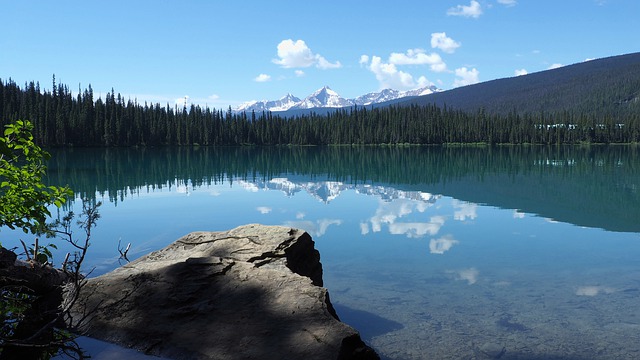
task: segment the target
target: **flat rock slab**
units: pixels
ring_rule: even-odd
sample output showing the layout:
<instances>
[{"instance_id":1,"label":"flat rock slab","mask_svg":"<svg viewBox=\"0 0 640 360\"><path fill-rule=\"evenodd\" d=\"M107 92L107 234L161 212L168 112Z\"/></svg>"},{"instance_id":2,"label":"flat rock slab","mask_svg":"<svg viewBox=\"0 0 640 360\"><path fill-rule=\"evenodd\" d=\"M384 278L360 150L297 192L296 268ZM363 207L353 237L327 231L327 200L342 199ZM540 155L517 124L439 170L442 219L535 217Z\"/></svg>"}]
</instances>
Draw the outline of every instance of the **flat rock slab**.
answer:
<instances>
[{"instance_id":1,"label":"flat rock slab","mask_svg":"<svg viewBox=\"0 0 640 360\"><path fill-rule=\"evenodd\" d=\"M319 254L309 234L298 229L251 224L225 232L198 232L189 234L163 249L154 252L104 275L88 280L74 309L74 319L90 314L82 329L83 334L155 355L178 359L378 359L376 353L362 342L357 331L339 320L330 302L327 290L322 287L322 267Z\"/></svg>"}]
</instances>

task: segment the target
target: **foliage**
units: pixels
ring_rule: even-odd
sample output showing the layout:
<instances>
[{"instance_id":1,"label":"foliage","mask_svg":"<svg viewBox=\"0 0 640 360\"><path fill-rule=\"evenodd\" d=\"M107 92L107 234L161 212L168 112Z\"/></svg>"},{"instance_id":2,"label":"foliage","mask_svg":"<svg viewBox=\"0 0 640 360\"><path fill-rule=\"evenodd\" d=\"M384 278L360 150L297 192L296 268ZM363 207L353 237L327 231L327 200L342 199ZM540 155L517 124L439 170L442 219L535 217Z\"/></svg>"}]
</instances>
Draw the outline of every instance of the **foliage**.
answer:
<instances>
[{"instance_id":1,"label":"foliage","mask_svg":"<svg viewBox=\"0 0 640 360\"><path fill-rule=\"evenodd\" d=\"M50 233L71 244L76 250L71 257L68 253L60 270L47 266L52 256L48 249L52 244L37 252L30 258L27 252L29 267L13 272L3 268L0 295L3 301L0 307L0 359L27 358L47 359L61 353L75 359L85 359L85 355L75 342L75 335L71 332L82 327L86 318L72 318L71 310L78 299L82 288L86 282L85 275L81 271L90 243L92 229L95 227L100 216L98 209L102 203L84 200L82 213L75 223L86 235L81 238L73 237L75 215L72 211L49 225ZM41 248L36 240L35 247L28 250Z\"/></svg>"},{"instance_id":2,"label":"foliage","mask_svg":"<svg viewBox=\"0 0 640 360\"><path fill-rule=\"evenodd\" d=\"M29 121L18 120L13 124L7 125L4 131L4 136L0 138L0 226L6 226L12 229L20 228L25 232L37 233L44 231L45 221L50 215L48 208L53 204L60 207L72 193L70 189L43 185L42 179L46 171L45 161L49 159L49 154L36 145L32 134L33 126Z\"/></svg>"},{"instance_id":3,"label":"foliage","mask_svg":"<svg viewBox=\"0 0 640 360\"><path fill-rule=\"evenodd\" d=\"M22 243L25 253L24 253L28 260L32 260L39 264L44 264L48 265L52 263L53 259L53 252L50 250L57 250L57 245L53 243L49 243L48 245L40 245L39 238L36 238L33 246L27 247L25 243L21 239L20 242Z\"/></svg>"},{"instance_id":4,"label":"foliage","mask_svg":"<svg viewBox=\"0 0 640 360\"><path fill-rule=\"evenodd\" d=\"M24 117L32 120L35 141L42 146L181 146L190 145L213 146L243 145L428 144L472 143L547 144L618 143L640 142L640 53L592 61L519 77L492 81L429 95L391 106L357 107L292 115L269 113L234 113L230 108L226 110L205 108L193 105L188 108L126 99L112 90L96 100L91 86L74 96L66 85L54 83L51 91L41 91L39 83L30 82L22 89L10 79L0 83L0 118L10 122Z\"/></svg>"},{"instance_id":5,"label":"foliage","mask_svg":"<svg viewBox=\"0 0 640 360\"><path fill-rule=\"evenodd\" d=\"M37 237L30 247L20 240L26 259L17 261L15 253L0 246L2 264L0 271L0 359L28 358L47 359L61 351L79 359L85 357L74 341L74 336L65 328L77 325L78 321L66 321L84 283L84 277L81 273L81 266L89 246L91 231L99 217L97 209L100 204L83 205L83 213L77 225L87 233L83 241L73 238L70 225L74 215L70 213L61 220L46 224L50 217L49 206L61 207L72 193L67 187L45 186L42 181L46 173L45 161L51 156L36 144L32 135L33 125L28 121L17 120L14 124L7 125L0 142L0 225L34 234L44 233L49 236L57 235L76 248L72 261L66 259L61 270L52 268L53 250L57 249L56 244L41 245ZM68 293L63 302L63 287L67 288Z\"/></svg>"}]
</instances>

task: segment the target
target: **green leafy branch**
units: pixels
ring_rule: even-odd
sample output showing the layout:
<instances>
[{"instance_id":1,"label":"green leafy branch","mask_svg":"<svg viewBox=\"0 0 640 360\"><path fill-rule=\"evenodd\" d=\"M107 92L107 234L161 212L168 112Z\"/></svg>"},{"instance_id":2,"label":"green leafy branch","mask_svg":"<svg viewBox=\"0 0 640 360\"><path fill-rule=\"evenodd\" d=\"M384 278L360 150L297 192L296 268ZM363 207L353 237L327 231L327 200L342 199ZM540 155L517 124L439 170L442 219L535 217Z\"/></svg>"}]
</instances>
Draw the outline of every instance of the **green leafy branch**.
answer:
<instances>
[{"instance_id":1,"label":"green leafy branch","mask_svg":"<svg viewBox=\"0 0 640 360\"><path fill-rule=\"evenodd\" d=\"M33 127L31 122L24 120L19 120L12 124L6 125L3 137L0 137L0 200L0 226L6 226L12 229L20 228L26 233L39 233L45 230L45 221L51 215L48 208L51 204L60 208L73 193L68 187L45 186L41 181L46 172L46 161L50 158L50 154L35 144L32 133Z\"/></svg>"}]
</instances>

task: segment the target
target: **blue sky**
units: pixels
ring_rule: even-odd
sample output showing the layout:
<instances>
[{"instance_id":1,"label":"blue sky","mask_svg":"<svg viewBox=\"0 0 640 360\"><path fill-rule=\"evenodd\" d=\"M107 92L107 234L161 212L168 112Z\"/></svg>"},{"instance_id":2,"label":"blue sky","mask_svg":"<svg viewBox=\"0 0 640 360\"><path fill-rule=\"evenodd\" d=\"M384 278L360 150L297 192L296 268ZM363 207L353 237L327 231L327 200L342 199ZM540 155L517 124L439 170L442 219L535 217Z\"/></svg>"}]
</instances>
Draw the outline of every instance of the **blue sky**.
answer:
<instances>
[{"instance_id":1,"label":"blue sky","mask_svg":"<svg viewBox=\"0 0 640 360\"><path fill-rule=\"evenodd\" d=\"M289 1L141 1L61 1L0 0L3 31L0 37L0 78L5 82L9 77L21 85L32 80L40 82L42 88L51 90L52 74L73 91L91 85L97 95L104 94L112 89L128 98L165 104L188 97L190 102L225 109L250 100L277 99L289 93L302 98L326 84L345 98L351 98L388 87L405 90L431 84L443 89L539 71L592 59L640 51L640 0L499 0Z\"/></svg>"}]
</instances>

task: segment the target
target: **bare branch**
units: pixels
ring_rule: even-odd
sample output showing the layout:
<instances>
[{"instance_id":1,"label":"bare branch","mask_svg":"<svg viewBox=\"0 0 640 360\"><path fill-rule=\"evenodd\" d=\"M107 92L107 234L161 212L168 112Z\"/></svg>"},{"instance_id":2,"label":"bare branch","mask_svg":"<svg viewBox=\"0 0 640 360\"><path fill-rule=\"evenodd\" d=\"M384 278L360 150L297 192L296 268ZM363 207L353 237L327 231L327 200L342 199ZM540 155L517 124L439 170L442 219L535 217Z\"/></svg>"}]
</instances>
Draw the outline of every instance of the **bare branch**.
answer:
<instances>
[{"instance_id":1,"label":"bare branch","mask_svg":"<svg viewBox=\"0 0 640 360\"><path fill-rule=\"evenodd\" d=\"M26 245L23 240L20 239L20 241L22 245L25 252L26 258L27 256L27 261L31 260L28 249Z\"/></svg>"},{"instance_id":2,"label":"bare branch","mask_svg":"<svg viewBox=\"0 0 640 360\"><path fill-rule=\"evenodd\" d=\"M128 258L128 251L130 250L131 244L132 243L128 243L125 250L123 251L120 245L121 245L120 239L119 238L118 245L118 250L121 256L120 258L126 260L127 262L131 262L130 261Z\"/></svg>"},{"instance_id":3,"label":"bare branch","mask_svg":"<svg viewBox=\"0 0 640 360\"><path fill-rule=\"evenodd\" d=\"M67 290L62 302L58 301L55 309L51 309L50 305L40 312L42 322L29 323L30 329L27 336L17 338L1 336L0 341L4 349L0 358L10 346L19 354L19 348L32 349L41 349L45 351L59 349L57 350L78 359L87 359L84 354L74 341L74 335L56 328L64 323L66 329L79 329L90 314L87 314L74 322L71 316L71 310L78 300L81 290L86 283L86 279L82 272L82 267L90 244L92 228L96 226L96 222L100 217L98 210L100 203L91 204L83 200L83 211L80 219L76 223L86 232L83 240L73 238L70 224L74 217L71 211L62 219L53 224L51 229L53 233L63 240L73 245L78 251L73 254L73 260L70 260L71 253L66 254L60 274L66 274L67 280L62 280L66 285L49 284L49 286L65 286ZM33 252L31 255L26 244L21 240L27 259L37 259L39 242L36 238ZM39 266L32 269L36 272L55 270L47 266ZM27 288L28 291L20 290L20 294L34 294L37 300L40 296L34 290ZM23 319L17 319L19 325ZM124 251L125 256L130 246Z\"/></svg>"},{"instance_id":4,"label":"bare branch","mask_svg":"<svg viewBox=\"0 0 640 360\"><path fill-rule=\"evenodd\" d=\"M71 253L67 253L63 262L61 266L62 266L62 270L66 272L69 258L70 254Z\"/></svg>"},{"instance_id":5,"label":"bare branch","mask_svg":"<svg viewBox=\"0 0 640 360\"><path fill-rule=\"evenodd\" d=\"M34 243L33 255L33 259L37 262L38 260L38 253L39 243L39 239L40 238L36 237Z\"/></svg>"}]
</instances>

